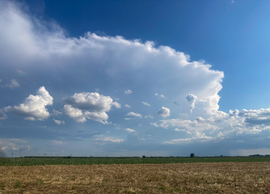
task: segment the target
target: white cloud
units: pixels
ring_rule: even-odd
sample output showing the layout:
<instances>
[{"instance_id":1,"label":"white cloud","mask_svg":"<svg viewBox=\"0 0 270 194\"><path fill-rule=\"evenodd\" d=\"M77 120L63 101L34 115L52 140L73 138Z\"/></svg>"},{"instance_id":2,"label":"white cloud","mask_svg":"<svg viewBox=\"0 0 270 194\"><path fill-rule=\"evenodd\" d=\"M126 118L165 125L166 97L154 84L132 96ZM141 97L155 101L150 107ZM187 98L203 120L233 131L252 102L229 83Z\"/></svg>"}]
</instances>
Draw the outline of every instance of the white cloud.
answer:
<instances>
[{"instance_id":1,"label":"white cloud","mask_svg":"<svg viewBox=\"0 0 270 194\"><path fill-rule=\"evenodd\" d=\"M104 112L92 112L86 111L84 114L87 119L89 119L100 122L104 124L108 124L107 119L110 117Z\"/></svg>"},{"instance_id":2,"label":"white cloud","mask_svg":"<svg viewBox=\"0 0 270 194\"><path fill-rule=\"evenodd\" d=\"M148 116L144 116L144 118L149 118L153 119L154 117L151 115L146 115Z\"/></svg>"},{"instance_id":3,"label":"white cloud","mask_svg":"<svg viewBox=\"0 0 270 194\"><path fill-rule=\"evenodd\" d=\"M37 120L42 120L47 119L50 115L46 108L47 105L52 105L53 103L53 98L45 88L43 85L42 87L40 87L35 96L30 94L29 97L26 98L23 103L22 103L18 106L12 106L14 107L9 106L4 108L4 111L9 112L11 112L17 115L26 117L26 119L32 120L39 119Z\"/></svg>"},{"instance_id":4,"label":"white cloud","mask_svg":"<svg viewBox=\"0 0 270 194\"><path fill-rule=\"evenodd\" d=\"M52 116L58 116L62 115L62 112L57 110L53 109L52 114Z\"/></svg>"},{"instance_id":5,"label":"white cloud","mask_svg":"<svg viewBox=\"0 0 270 194\"><path fill-rule=\"evenodd\" d=\"M178 131L186 131L184 129L180 129L176 128L173 130Z\"/></svg>"},{"instance_id":6,"label":"white cloud","mask_svg":"<svg viewBox=\"0 0 270 194\"><path fill-rule=\"evenodd\" d=\"M16 80L17 79L12 79L10 82L10 84L6 84L5 86L10 88L13 89L21 86L20 85Z\"/></svg>"},{"instance_id":7,"label":"white cloud","mask_svg":"<svg viewBox=\"0 0 270 194\"><path fill-rule=\"evenodd\" d=\"M128 132L133 133L131 132L135 132L135 130L128 128L124 129Z\"/></svg>"},{"instance_id":8,"label":"white cloud","mask_svg":"<svg viewBox=\"0 0 270 194\"><path fill-rule=\"evenodd\" d=\"M186 98L187 100L190 104L191 108L190 112L192 112L192 110L193 110L195 106L195 102L197 98L198 97L192 94L188 94Z\"/></svg>"},{"instance_id":9,"label":"white cloud","mask_svg":"<svg viewBox=\"0 0 270 194\"><path fill-rule=\"evenodd\" d=\"M75 93L74 95L64 99L65 102L70 105L65 105L64 107L65 113L78 122L85 122L87 117L87 119L89 119L100 122L104 124L108 124L107 119L109 118L106 112L109 112L114 105L117 108L121 108L121 106L118 102L114 102L112 98L109 96L103 96L96 92L94 93L88 93L84 92L82 93ZM71 112L74 111L74 114Z\"/></svg>"},{"instance_id":10,"label":"white cloud","mask_svg":"<svg viewBox=\"0 0 270 194\"><path fill-rule=\"evenodd\" d=\"M65 121L64 121L53 119L55 123L59 125L64 124L65 124Z\"/></svg>"},{"instance_id":11,"label":"white cloud","mask_svg":"<svg viewBox=\"0 0 270 194\"><path fill-rule=\"evenodd\" d=\"M143 101L142 103L146 106L152 106L148 103Z\"/></svg>"},{"instance_id":12,"label":"white cloud","mask_svg":"<svg viewBox=\"0 0 270 194\"><path fill-rule=\"evenodd\" d=\"M7 150L11 151L16 150L27 150L29 149L29 145L26 145L28 142L24 140L15 138L0 138L0 148L1 148L0 150Z\"/></svg>"},{"instance_id":13,"label":"white cloud","mask_svg":"<svg viewBox=\"0 0 270 194\"><path fill-rule=\"evenodd\" d=\"M158 96L162 98L164 98L166 97L162 94L159 95L158 93L155 93L155 96Z\"/></svg>"},{"instance_id":14,"label":"white cloud","mask_svg":"<svg viewBox=\"0 0 270 194\"><path fill-rule=\"evenodd\" d=\"M160 96L161 98L165 98L165 97L162 93Z\"/></svg>"},{"instance_id":15,"label":"white cloud","mask_svg":"<svg viewBox=\"0 0 270 194\"><path fill-rule=\"evenodd\" d=\"M196 135L190 138L176 139L174 139L170 141L166 141L162 143L167 144L174 144L189 143L194 141L199 142L197 141L202 142L209 141L213 139L212 137L209 137L205 135L206 134L200 132L196 132L195 134Z\"/></svg>"},{"instance_id":16,"label":"white cloud","mask_svg":"<svg viewBox=\"0 0 270 194\"><path fill-rule=\"evenodd\" d=\"M124 139L119 139L112 137L106 137L103 135L95 135L94 137L96 141L98 141L104 144L105 143L111 142L112 143L120 143L124 141Z\"/></svg>"},{"instance_id":17,"label":"white cloud","mask_svg":"<svg viewBox=\"0 0 270 194\"><path fill-rule=\"evenodd\" d=\"M170 109L165 107L163 107L156 113L163 117L167 117L170 116Z\"/></svg>"},{"instance_id":18,"label":"white cloud","mask_svg":"<svg viewBox=\"0 0 270 194\"><path fill-rule=\"evenodd\" d=\"M70 105L64 105L64 106L63 110L65 114L66 114L76 121L77 122L82 122L80 123L86 122L86 119L83 113L81 112L83 111L77 108L74 108Z\"/></svg>"},{"instance_id":19,"label":"white cloud","mask_svg":"<svg viewBox=\"0 0 270 194\"><path fill-rule=\"evenodd\" d=\"M67 104L71 105L75 108L77 108L83 110L99 112L106 112L110 111L112 106L114 106L117 108L121 108L121 106L118 102L114 102L112 98L109 96L103 96L96 92L94 93L82 92L84 93L76 93L72 96L64 99L64 100Z\"/></svg>"},{"instance_id":20,"label":"white cloud","mask_svg":"<svg viewBox=\"0 0 270 194\"><path fill-rule=\"evenodd\" d=\"M142 115L138 113L130 112L125 115L127 116L132 116L133 117L142 118Z\"/></svg>"},{"instance_id":21,"label":"white cloud","mask_svg":"<svg viewBox=\"0 0 270 194\"><path fill-rule=\"evenodd\" d=\"M125 104L125 107L130 108L131 108L131 106L127 104Z\"/></svg>"},{"instance_id":22,"label":"white cloud","mask_svg":"<svg viewBox=\"0 0 270 194\"><path fill-rule=\"evenodd\" d=\"M132 91L128 89L128 90L125 91L125 94L131 94L132 92Z\"/></svg>"}]
</instances>

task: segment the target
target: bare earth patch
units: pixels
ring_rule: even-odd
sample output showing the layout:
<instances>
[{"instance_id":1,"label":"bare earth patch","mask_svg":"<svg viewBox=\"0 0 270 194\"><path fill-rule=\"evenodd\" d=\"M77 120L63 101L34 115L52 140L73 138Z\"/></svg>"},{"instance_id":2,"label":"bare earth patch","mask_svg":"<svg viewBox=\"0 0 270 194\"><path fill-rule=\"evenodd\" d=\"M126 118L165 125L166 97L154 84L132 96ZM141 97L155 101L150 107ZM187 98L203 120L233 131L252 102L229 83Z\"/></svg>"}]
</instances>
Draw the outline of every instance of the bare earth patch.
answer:
<instances>
[{"instance_id":1,"label":"bare earth patch","mask_svg":"<svg viewBox=\"0 0 270 194\"><path fill-rule=\"evenodd\" d=\"M0 193L270 193L270 163L262 162L232 163L189 163L167 164L137 164L103 165L57 165L35 166L0 166Z\"/></svg>"}]
</instances>

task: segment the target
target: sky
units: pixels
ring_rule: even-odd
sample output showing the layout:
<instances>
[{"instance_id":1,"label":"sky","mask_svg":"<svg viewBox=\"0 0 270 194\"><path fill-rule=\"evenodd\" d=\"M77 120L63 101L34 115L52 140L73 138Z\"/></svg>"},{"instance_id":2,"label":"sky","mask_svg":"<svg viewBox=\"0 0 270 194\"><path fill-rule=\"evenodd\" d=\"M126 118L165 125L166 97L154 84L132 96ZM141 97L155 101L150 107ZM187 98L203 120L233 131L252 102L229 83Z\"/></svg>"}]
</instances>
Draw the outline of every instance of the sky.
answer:
<instances>
[{"instance_id":1,"label":"sky","mask_svg":"<svg viewBox=\"0 0 270 194\"><path fill-rule=\"evenodd\" d=\"M124 1L82 1L19 0L15 1L0 0L0 156L14 157L35 155L66 156L187 156L191 153L200 156L270 154L270 110L269 105L270 37L270 2L265 0L253 1L249 0L193 1L186 0L156 1L152 0Z\"/></svg>"}]
</instances>

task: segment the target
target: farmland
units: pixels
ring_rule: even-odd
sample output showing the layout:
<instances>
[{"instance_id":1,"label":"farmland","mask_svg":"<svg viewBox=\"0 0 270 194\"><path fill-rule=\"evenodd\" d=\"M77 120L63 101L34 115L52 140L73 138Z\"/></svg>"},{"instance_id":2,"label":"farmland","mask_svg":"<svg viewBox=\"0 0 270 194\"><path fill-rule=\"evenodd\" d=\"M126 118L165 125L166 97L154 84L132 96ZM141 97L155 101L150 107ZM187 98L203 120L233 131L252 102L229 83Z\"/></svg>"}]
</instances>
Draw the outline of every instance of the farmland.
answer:
<instances>
[{"instance_id":1,"label":"farmland","mask_svg":"<svg viewBox=\"0 0 270 194\"><path fill-rule=\"evenodd\" d=\"M28 166L0 166L0 192L5 193L267 193L270 189L270 162L213 162L211 163L182 163L160 164L123 164L101 165L62 165Z\"/></svg>"},{"instance_id":2,"label":"farmland","mask_svg":"<svg viewBox=\"0 0 270 194\"><path fill-rule=\"evenodd\" d=\"M179 157L141 158L130 157L122 158L110 158L106 157L96 158L73 157L69 158L53 157L38 157L34 158L0 158L0 193L267 193L270 189L270 166L269 157L208 157L202 158L198 157L192 158Z\"/></svg>"},{"instance_id":3,"label":"farmland","mask_svg":"<svg viewBox=\"0 0 270 194\"><path fill-rule=\"evenodd\" d=\"M24 166L47 165L82 165L105 164L156 164L179 163L203 163L208 162L206 163L217 162L270 162L270 157L197 157L193 158L185 157L148 157L144 158L134 157L23 157L21 158L0 158L0 166Z\"/></svg>"}]
</instances>

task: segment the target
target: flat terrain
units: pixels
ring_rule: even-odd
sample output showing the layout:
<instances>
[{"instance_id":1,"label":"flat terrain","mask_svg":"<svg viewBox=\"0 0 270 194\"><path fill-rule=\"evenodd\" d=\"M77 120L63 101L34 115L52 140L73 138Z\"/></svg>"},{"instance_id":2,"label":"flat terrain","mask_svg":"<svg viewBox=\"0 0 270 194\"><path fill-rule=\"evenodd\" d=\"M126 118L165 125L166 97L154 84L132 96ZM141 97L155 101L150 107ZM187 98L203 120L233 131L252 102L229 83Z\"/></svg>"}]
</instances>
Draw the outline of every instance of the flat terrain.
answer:
<instances>
[{"instance_id":1,"label":"flat terrain","mask_svg":"<svg viewBox=\"0 0 270 194\"><path fill-rule=\"evenodd\" d=\"M55 165L33 166L0 166L0 193L269 193L270 189L270 162L221 162L213 163L182 163L160 164L123 164L101 165Z\"/></svg>"},{"instance_id":2,"label":"flat terrain","mask_svg":"<svg viewBox=\"0 0 270 194\"><path fill-rule=\"evenodd\" d=\"M270 162L270 157L268 156L266 157L196 157L192 158L188 157L148 157L144 158L134 157L33 157L11 158L0 158L0 166L24 166L47 165L82 165L105 164L157 164L180 163L192 163L227 162Z\"/></svg>"}]
</instances>

